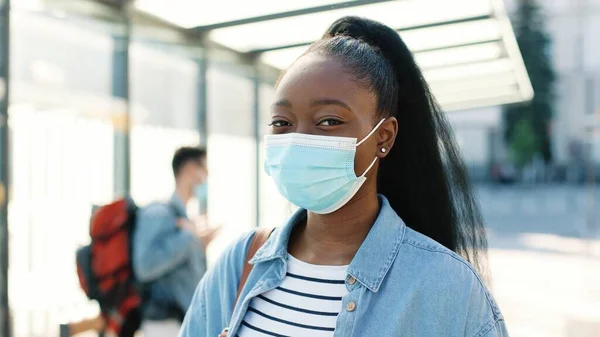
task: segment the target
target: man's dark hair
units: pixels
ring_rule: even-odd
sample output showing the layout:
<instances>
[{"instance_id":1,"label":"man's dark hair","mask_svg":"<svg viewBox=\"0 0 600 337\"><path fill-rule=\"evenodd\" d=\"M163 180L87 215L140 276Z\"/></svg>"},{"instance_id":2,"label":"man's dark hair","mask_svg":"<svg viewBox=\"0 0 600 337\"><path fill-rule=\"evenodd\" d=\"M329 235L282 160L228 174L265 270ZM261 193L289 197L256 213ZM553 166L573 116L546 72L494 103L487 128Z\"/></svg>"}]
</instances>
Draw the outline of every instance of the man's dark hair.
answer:
<instances>
[{"instance_id":1,"label":"man's dark hair","mask_svg":"<svg viewBox=\"0 0 600 337\"><path fill-rule=\"evenodd\" d=\"M201 165L203 164L202 162L206 157L206 149L199 147L182 147L177 150L174 155L172 162L172 167L174 175L177 177L181 169L190 161L194 161Z\"/></svg>"}]
</instances>

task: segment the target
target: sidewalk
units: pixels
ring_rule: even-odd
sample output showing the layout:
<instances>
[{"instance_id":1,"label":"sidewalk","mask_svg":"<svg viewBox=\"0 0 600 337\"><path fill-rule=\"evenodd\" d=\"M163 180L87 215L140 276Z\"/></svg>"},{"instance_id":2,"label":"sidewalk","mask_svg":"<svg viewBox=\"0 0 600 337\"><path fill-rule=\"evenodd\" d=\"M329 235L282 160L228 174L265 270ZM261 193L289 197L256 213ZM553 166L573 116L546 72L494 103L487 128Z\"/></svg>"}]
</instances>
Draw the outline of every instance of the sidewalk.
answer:
<instances>
[{"instance_id":1,"label":"sidewalk","mask_svg":"<svg viewBox=\"0 0 600 337\"><path fill-rule=\"evenodd\" d=\"M492 290L504 314L511 337L600 337L600 241L568 238L543 234L536 235L512 235L499 238L492 236L489 262L492 275Z\"/></svg>"}]
</instances>

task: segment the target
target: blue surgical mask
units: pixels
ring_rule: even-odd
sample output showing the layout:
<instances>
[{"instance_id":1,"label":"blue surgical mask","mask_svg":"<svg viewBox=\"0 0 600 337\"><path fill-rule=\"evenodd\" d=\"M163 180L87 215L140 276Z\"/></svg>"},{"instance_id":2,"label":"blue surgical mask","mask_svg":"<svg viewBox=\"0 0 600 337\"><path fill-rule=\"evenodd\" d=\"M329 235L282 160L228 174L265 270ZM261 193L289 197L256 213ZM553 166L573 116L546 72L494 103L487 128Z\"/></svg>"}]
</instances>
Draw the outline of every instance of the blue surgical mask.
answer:
<instances>
[{"instance_id":1,"label":"blue surgical mask","mask_svg":"<svg viewBox=\"0 0 600 337\"><path fill-rule=\"evenodd\" d=\"M365 176L375 163L378 157L375 157L364 173L357 177L354 168L356 148L372 135L386 119L382 119L367 136L358 142L357 138L323 136L295 133L265 136L266 155L265 168L266 173L272 177L279 192L288 200L297 206L318 214L329 214L344 206L355 195L366 180Z\"/></svg>"},{"instance_id":2,"label":"blue surgical mask","mask_svg":"<svg viewBox=\"0 0 600 337\"><path fill-rule=\"evenodd\" d=\"M208 192L208 184L206 183L202 183L197 185L194 187L194 194L195 198L199 201L201 206L205 208Z\"/></svg>"}]
</instances>

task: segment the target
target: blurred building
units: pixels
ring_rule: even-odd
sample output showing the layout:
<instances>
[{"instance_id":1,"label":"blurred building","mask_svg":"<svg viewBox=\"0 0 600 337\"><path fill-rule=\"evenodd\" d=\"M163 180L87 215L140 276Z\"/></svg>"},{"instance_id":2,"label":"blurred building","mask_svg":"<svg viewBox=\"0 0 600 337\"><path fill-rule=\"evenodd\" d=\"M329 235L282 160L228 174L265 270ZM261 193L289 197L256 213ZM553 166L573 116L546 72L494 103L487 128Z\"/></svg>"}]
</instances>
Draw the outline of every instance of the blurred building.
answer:
<instances>
[{"instance_id":1,"label":"blurred building","mask_svg":"<svg viewBox=\"0 0 600 337\"><path fill-rule=\"evenodd\" d=\"M544 25L551 40L550 54L557 77L555 90L556 94L555 115L551 126L552 148L555 164L561 173L555 178L567 180L570 171L574 175L571 179L577 181L583 181L586 174L586 166L591 163L596 166L597 173L600 177L600 46L597 42L600 31L600 0L539 0L536 1L545 17ZM483 110L463 111L449 115L467 163L474 177L479 180L487 179L490 162L507 161L507 151L502 138L502 107L496 107ZM506 6L511 17L515 15L519 0L506 0Z\"/></svg>"},{"instance_id":2,"label":"blurred building","mask_svg":"<svg viewBox=\"0 0 600 337\"><path fill-rule=\"evenodd\" d=\"M552 126L553 150L557 163L561 164L566 166L573 157L576 147L580 146L596 164L600 164L600 46L597 42L600 31L600 0L553 0L551 1L538 1L546 17L546 28L552 40L551 55L557 75L555 119ZM514 10L516 0L507 1L507 7Z\"/></svg>"},{"instance_id":3,"label":"blurred building","mask_svg":"<svg viewBox=\"0 0 600 337\"><path fill-rule=\"evenodd\" d=\"M491 106L486 107L455 111L448 113L448 119L452 126L458 144L472 179L476 181L486 181L490 179L490 167L492 163L499 162L503 162L507 157L507 151L504 145L502 134L502 106Z\"/></svg>"}]
</instances>

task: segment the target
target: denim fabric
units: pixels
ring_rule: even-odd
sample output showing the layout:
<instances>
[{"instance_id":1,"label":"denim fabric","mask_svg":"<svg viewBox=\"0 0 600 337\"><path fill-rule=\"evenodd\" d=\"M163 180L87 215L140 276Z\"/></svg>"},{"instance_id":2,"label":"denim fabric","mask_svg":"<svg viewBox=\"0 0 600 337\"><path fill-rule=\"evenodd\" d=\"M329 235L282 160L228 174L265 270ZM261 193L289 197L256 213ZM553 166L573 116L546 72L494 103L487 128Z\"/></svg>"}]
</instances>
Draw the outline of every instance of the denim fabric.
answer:
<instances>
[{"instance_id":1,"label":"denim fabric","mask_svg":"<svg viewBox=\"0 0 600 337\"><path fill-rule=\"evenodd\" d=\"M136 227L133 237L133 267L136 277L145 284L144 315L146 319L158 320L181 317L190 305L196 286L206 271L206 257L201 243L192 233L180 229L177 225L177 219L187 217L183 202L174 195L168 203L155 203L140 210L137 215Z\"/></svg>"},{"instance_id":2,"label":"denim fabric","mask_svg":"<svg viewBox=\"0 0 600 337\"><path fill-rule=\"evenodd\" d=\"M343 304L337 320L334 336L417 336L421 337L436 336L498 337L508 335L501 312L485 285L469 263L459 256L433 240L408 228L393 210L386 199L380 196L381 210L371 230L349 266L346 285L349 292L343 299ZM252 298L280 285L285 276L288 256L287 249L288 241L292 228L306 217L306 211L300 210L282 227L275 230L269 239L251 261L255 265L240 296L240 304L234 310L233 306L244 260L253 232L245 235L231 246L200 282L183 324L179 337L216 337L224 327L231 327L229 336L235 336Z\"/></svg>"}]
</instances>

